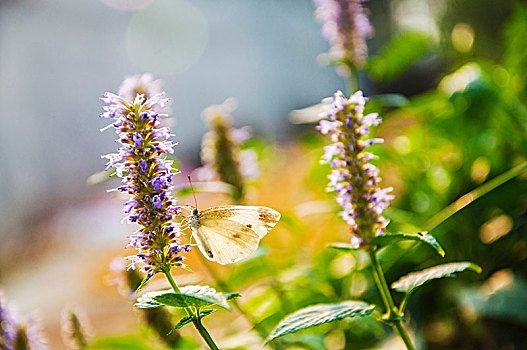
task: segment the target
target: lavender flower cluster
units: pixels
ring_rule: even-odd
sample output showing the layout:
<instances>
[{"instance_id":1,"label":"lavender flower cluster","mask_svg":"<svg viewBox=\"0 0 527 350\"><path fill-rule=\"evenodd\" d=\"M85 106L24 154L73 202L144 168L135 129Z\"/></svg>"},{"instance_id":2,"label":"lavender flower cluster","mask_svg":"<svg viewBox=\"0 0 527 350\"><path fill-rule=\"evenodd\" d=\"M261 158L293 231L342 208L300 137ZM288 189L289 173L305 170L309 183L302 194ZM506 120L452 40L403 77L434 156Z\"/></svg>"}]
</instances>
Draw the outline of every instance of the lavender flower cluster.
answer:
<instances>
[{"instance_id":1,"label":"lavender flower cluster","mask_svg":"<svg viewBox=\"0 0 527 350\"><path fill-rule=\"evenodd\" d=\"M365 0L314 0L316 8L315 14L318 20L323 23L322 34L329 42L331 46L330 53L333 57L339 60L348 60L355 66L359 66L368 55L368 50L366 40L373 36L374 30L362 5Z\"/></svg>"},{"instance_id":2,"label":"lavender flower cluster","mask_svg":"<svg viewBox=\"0 0 527 350\"><path fill-rule=\"evenodd\" d=\"M376 113L363 115L366 100L360 90L348 99L339 91L334 94L332 102L333 107L327 116L329 120L322 120L316 128L324 135L329 134L333 143L324 147L325 153L322 158L321 162L329 162L332 169L329 179L328 191L337 191L336 201L344 209L341 215L350 227L352 235L351 244L355 247L367 247L370 237L383 234L388 223L387 219L382 216L383 211L387 208L394 196L389 194L394 188L380 188L379 184L381 180L378 176L378 169L369 162L375 156L363 150L375 143L380 143L384 140L378 138L368 139L364 138L369 135L369 126L378 124L382 121Z\"/></svg>"},{"instance_id":3,"label":"lavender flower cluster","mask_svg":"<svg viewBox=\"0 0 527 350\"><path fill-rule=\"evenodd\" d=\"M203 111L202 116L208 125L210 130L203 136L201 148L201 158L204 166L199 170L199 177L203 180L211 180L218 179L233 186L235 192L233 195L235 201L239 201L244 195L244 184L245 180L252 180L260 175L257 159L257 154L251 149L241 150L240 146L251 137L250 130L246 127L237 129L232 127L232 118L231 114L236 108L236 103L234 99L228 98L223 104L210 106Z\"/></svg>"},{"instance_id":4,"label":"lavender flower cluster","mask_svg":"<svg viewBox=\"0 0 527 350\"><path fill-rule=\"evenodd\" d=\"M127 257L131 262L128 267L134 269L138 263L144 273L153 274L172 266L185 267L183 254L191 249L188 245L181 245L181 232L178 224L173 223L174 216L180 213L180 208L170 194L173 188L172 177L176 173L172 167L173 161L166 159L167 153L173 153L175 144L170 140L173 135L167 127L161 127L160 118L167 115L157 113L165 107L169 100L162 91L148 98L138 93L131 102L118 95L106 92L101 99L106 105L100 117L113 119L111 126L115 128L120 146L118 152L102 156L108 160L106 169L115 168L117 176L121 178L124 185L117 188L117 190L130 195L130 200L125 203L123 211L130 214L129 221L140 225L139 230L129 236L130 242L127 247L137 248L138 254Z\"/></svg>"},{"instance_id":5,"label":"lavender flower cluster","mask_svg":"<svg viewBox=\"0 0 527 350\"><path fill-rule=\"evenodd\" d=\"M14 312L10 307L0 290L0 349L7 350L29 349L30 350L47 350L48 348L41 334L40 325L33 319L29 320L26 325L18 323Z\"/></svg>"}]
</instances>

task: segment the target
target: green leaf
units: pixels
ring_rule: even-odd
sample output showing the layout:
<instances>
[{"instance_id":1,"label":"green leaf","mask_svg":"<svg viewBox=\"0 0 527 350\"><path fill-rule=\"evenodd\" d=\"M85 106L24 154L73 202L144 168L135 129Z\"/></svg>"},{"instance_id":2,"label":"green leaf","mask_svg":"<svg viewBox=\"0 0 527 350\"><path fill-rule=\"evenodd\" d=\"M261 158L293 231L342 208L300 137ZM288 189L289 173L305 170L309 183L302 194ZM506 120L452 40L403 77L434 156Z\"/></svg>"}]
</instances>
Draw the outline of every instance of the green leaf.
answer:
<instances>
[{"instance_id":1,"label":"green leaf","mask_svg":"<svg viewBox=\"0 0 527 350\"><path fill-rule=\"evenodd\" d=\"M227 296L232 299L234 297L232 293L225 294L221 293L217 293L214 289L208 286L186 286L180 288L181 293L177 294L170 290L149 292L138 298L137 303L134 305L139 308L150 308L163 306L165 305L180 308L190 307L201 308L216 305L231 311L231 306L227 303Z\"/></svg>"},{"instance_id":2,"label":"green leaf","mask_svg":"<svg viewBox=\"0 0 527 350\"><path fill-rule=\"evenodd\" d=\"M135 292L136 294L139 293L140 289L155 275L153 274L147 274L144 279L143 279L141 283L137 288Z\"/></svg>"},{"instance_id":3,"label":"green leaf","mask_svg":"<svg viewBox=\"0 0 527 350\"><path fill-rule=\"evenodd\" d=\"M392 288L397 291L410 294L418 287L425 284L434 279L446 277L454 277L455 273L467 270L471 270L477 273L481 273L481 267L471 262L459 262L455 263L450 263L436 266L420 271L408 274L392 284Z\"/></svg>"},{"instance_id":4,"label":"green leaf","mask_svg":"<svg viewBox=\"0 0 527 350\"><path fill-rule=\"evenodd\" d=\"M193 321L194 317L192 316L185 316L185 317L181 319L167 335L167 336L172 334L174 330L179 329L185 325Z\"/></svg>"},{"instance_id":5,"label":"green leaf","mask_svg":"<svg viewBox=\"0 0 527 350\"><path fill-rule=\"evenodd\" d=\"M374 309L375 305L370 305L363 302L353 301L347 301L342 303L332 304L321 304L309 307L298 311L288 316L282 321L278 325L271 333L266 341L266 343L278 337L301 330L348 317L365 316L370 314Z\"/></svg>"},{"instance_id":6,"label":"green leaf","mask_svg":"<svg viewBox=\"0 0 527 350\"><path fill-rule=\"evenodd\" d=\"M381 246L384 246L397 243L401 241L405 241L410 240L422 242L429 245L435 249L438 254L444 257L445 253L443 249L434 237L426 232L421 232L417 234L403 233L398 233L386 234L378 236L372 237L370 241L373 244Z\"/></svg>"},{"instance_id":7,"label":"green leaf","mask_svg":"<svg viewBox=\"0 0 527 350\"><path fill-rule=\"evenodd\" d=\"M405 72L408 68L421 59L427 54L430 53L433 47L431 38L427 35L421 32L411 31L402 33L394 38L383 51L380 56L374 56L367 60L366 69L375 80L386 80L390 81L395 79Z\"/></svg>"},{"instance_id":8,"label":"green leaf","mask_svg":"<svg viewBox=\"0 0 527 350\"><path fill-rule=\"evenodd\" d=\"M178 323L167 335L167 336L171 334L177 329L179 329L185 325L191 322L195 319L195 316L184 316ZM216 309L211 309L207 310L202 310L200 313L200 320L216 311L218 310Z\"/></svg>"},{"instance_id":9,"label":"green leaf","mask_svg":"<svg viewBox=\"0 0 527 350\"><path fill-rule=\"evenodd\" d=\"M354 247L350 244L346 243L342 243L336 242L338 243L332 243L328 244L328 247L331 248L342 251L348 252L353 251L359 249L358 247Z\"/></svg>"},{"instance_id":10,"label":"green leaf","mask_svg":"<svg viewBox=\"0 0 527 350\"><path fill-rule=\"evenodd\" d=\"M207 310L201 310L200 313L200 319L201 319L217 311L217 309L209 309Z\"/></svg>"}]
</instances>

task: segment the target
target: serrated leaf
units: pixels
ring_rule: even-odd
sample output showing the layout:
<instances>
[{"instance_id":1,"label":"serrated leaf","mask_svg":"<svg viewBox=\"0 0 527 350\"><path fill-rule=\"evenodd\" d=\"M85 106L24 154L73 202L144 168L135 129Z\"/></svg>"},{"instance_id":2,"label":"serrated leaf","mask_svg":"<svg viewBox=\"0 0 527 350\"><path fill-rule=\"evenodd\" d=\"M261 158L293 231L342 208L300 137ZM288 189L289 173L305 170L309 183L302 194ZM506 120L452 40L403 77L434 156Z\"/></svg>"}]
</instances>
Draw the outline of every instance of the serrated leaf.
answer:
<instances>
[{"instance_id":1,"label":"serrated leaf","mask_svg":"<svg viewBox=\"0 0 527 350\"><path fill-rule=\"evenodd\" d=\"M195 316L185 316L172 329L167 335L167 336L172 334L176 329L179 329L185 325L191 322L195 319ZM207 316L218 310L216 309L212 309L208 310L202 310L200 313L200 319L202 319Z\"/></svg>"},{"instance_id":2,"label":"serrated leaf","mask_svg":"<svg viewBox=\"0 0 527 350\"><path fill-rule=\"evenodd\" d=\"M350 244L346 243L340 243L336 242L338 243L332 243L328 244L328 247L334 249L347 252L353 251L359 249L358 247L355 247Z\"/></svg>"},{"instance_id":3,"label":"serrated leaf","mask_svg":"<svg viewBox=\"0 0 527 350\"><path fill-rule=\"evenodd\" d=\"M427 244L435 249L438 254L444 257L445 253L441 246L434 237L426 232L416 234L404 233L394 233L375 236L370 239L370 242L375 245L384 246L408 240L418 241Z\"/></svg>"},{"instance_id":4,"label":"serrated leaf","mask_svg":"<svg viewBox=\"0 0 527 350\"><path fill-rule=\"evenodd\" d=\"M394 290L405 293L410 293L418 287L425 284L434 279L446 277L454 277L455 273L467 270L471 270L477 273L481 273L481 267L471 262L459 262L455 263L450 263L436 266L420 271L408 274L392 284L391 286Z\"/></svg>"},{"instance_id":5,"label":"serrated leaf","mask_svg":"<svg viewBox=\"0 0 527 350\"><path fill-rule=\"evenodd\" d=\"M227 301L226 295L222 293L218 293L212 288L208 286L186 286L180 288L181 293L175 293L170 290L149 292L138 298L137 302L135 306L139 308L151 308L165 305L180 308L190 307L202 308L214 305L230 310L231 308ZM233 298L232 293L229 293L230 297Z\"/></svg>"},{"instance_id":6,"label":"serrated leaf","mask_svg":"<svg viewBox=\"0 0 527 350\"><path fill-rule=\"evenodd\" d=\"M153 274L147 274L144 279L143 279L141 283L137 288L135 292L136 294L139 293L140 289L155 275Z\"/></svg>"},{"instance_id":7,"label":"serrated leaf","mask_svg":"<svg viewBox=\"0 0 527 350\"><path fill-rule=\"evenodd\" d=\"M304 329L341 319L348 317L365 316L370 314L376 306L367 304L363 302L353 301L344 302L335 304L321 304L305 308L287 316L284 320L280 322L276 328L271 333L266 341L266 343L278 337Z\"/></svg>"},{"instance_id":8,"label":"serrated leaf","mask_svg":"<svg viewBox=\"0 0 527 350\"><path fill-rule=\"evenodd\" d=\"M153 293L161 293L159 292L148 292L150 293L146 293L138 298L136 304L135 302L134 306L141 309L147 309L159 307L165 306L164 305L158 302L154 301L151 297ZM165 291L168 292L170 291Z\"/></svg>"}]
</instances>

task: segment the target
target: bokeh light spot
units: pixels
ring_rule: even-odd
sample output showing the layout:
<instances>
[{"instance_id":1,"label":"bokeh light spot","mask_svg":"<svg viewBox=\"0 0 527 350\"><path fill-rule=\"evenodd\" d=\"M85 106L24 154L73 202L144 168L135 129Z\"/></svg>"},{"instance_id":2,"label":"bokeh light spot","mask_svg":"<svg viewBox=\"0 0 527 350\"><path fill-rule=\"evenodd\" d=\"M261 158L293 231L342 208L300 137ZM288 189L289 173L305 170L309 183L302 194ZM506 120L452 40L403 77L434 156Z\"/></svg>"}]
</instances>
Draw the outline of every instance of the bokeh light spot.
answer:
<instances>
[{"instance_id":1,"label":"bokeh light spot","mask_svg":"<svg viewBox=\"0 0 527 350\"><path fill-rule=\"evenodd\" d=\"M473 46L475 34L473 28L469 25L465 23L457 23L454 27L451 33L451 37L452 43L455 49L460 52L465 53L470 52Z\"/></svg>"},{"instance_id":2,"label":"bokeh light spot","mask_svg":"<svg viewBox=\"0 0 527 350\"><path fill-rule=\"evenodd\" d=\"M484 181L487 177L490 171L490 164L487 158L485 157L478 157L473 163L471 169L471 179L476 183L480 183Z\"/></svg>"},{"instance_id":3,"label":"bokeh light spot","mask_svg":"<svg viewBox=\"0 0 527 350\"><path fill-rule=\"evenodd\" d=\"M514 276L513 272L509 269L502 269L492 274L488 279L481 287L481 292L487 296L489 296L501 290L508 288L513 284L514 280Z\"/></svg>"},{"instance_id":4,"label":"bokeh light spot","mask_svg":"<svg viewBox=\"0 0 527 350\"><path fill-rule=\"evenodd\" d=\"M338 350L345 349L346 345L346 338L344 333L343 330L338 329L330 332L324 337L324 344L327 350Z\"/></svg>"},{"instance_id":5,"label":"bokeh light spot","mask_svg":"<svg viewBox=\"0 0 527 350\"><path fill-rule=\"evenodd\" d=\"M185 72L195 63L205 50L208 39L208 28L206 19L199 9L184 0L157 0L154 4L144 10L133 15L129 23L127 31L127 50L131 61L143 70L152 72L156 74L179 74Z\"/></svg>"},{"instance_id":6,"label":"bokeh light spot","mask_svg":"<svg viewBox=\"0 0 527 350\"><path fill-rule=\"evenodd\" d=\"M460 92L465 90L468 85L474 81L478 80L481 76L481 70L479 66L475 63L468 63L457 70L453 73L446 76L439 82L438 87L439 90L451 95L456 92Z\"/></svg>"},{"instance_id":7,"label":"bokeh light spot","mask_svg":"<svg viewBox=\"0 0 527 350\"><path fill-rule=\"evenodd\" d=\"M399 136L394 139L393 144L394 147L397 152L404 155L410 153L411 149L411 145L410 140L408 137L404 136Z\"/></svg>"},{"instance_id":8,"label":"bokeh light spot","mask_svg":"<svg viewBox=\"0 0 527 350\"><path fill-rule=\"evenodd\" d=\"M511 231L513 227L513 220L507 215L503 214L493 218L482 225L480 229L480 238L482 242L488 244L493 242L497 240L505 235Z\"/></svg>"},{"instance_id":9,"label":"bokeh light spot","mask_svg":"<svg viewBox=\"0 0 527 350\"><path fill-rule=\"evenodd\" d=\"M510 76L506 69L501 66L497 65L493 71L493 79L497 85L501 87L505 87L509 84L510 78Z\"/></svg>"},{"instance_id":10,"label":"bokeh light spot","mask_svg":"<svg viewBox=\"0 0 527 350\"><path fill-rule=\"evenodd\" d=\"M427 174L429 183L432 188L438 192L442 192L446 190L449 186L451 181L450 177L447 171L443 167L439 166L434 166Z\"/></svg>"},{"instance_id":11,"label":"bokeh light spot","mask_svg":"<svg viewBox=\"0 0 527 350\"><path fill-rule=\"evenodd\" d=\"M421 191L415 193L412 197L411 204L412 208L414 211L422 213L427 211L430 207L430 200L429 196L425 193Z\"/></svg>"},{"instance_id":12,"label":"bokeh light spot","mask_svg":"<svg viewBox=\"0 0 527 350\"><path fill-rule=\"evenodd\" d=\"M354 268L356 264L356 261L354 257L346 254L334 259L330 265L330 273L333 278L338 279L342 278L346 276L351 273Z\"/></svg>"}]
</instances>

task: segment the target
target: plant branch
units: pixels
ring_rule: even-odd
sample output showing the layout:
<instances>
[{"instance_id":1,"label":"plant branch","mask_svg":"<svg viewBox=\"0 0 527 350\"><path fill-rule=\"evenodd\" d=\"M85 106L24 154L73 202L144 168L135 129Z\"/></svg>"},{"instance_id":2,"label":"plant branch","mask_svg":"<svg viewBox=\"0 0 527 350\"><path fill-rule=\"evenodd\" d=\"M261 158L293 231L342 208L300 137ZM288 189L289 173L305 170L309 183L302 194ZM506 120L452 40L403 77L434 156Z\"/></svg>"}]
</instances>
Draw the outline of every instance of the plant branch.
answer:
<instances>
[{"instance_id":1,"label":"plant branch","mask_svg":"<svg viewBox=\"0 0 527 350\"><path fill-rule=\"evenodd\" d=\"M373 268L373 275L388 315L387 321L392 324L392 326L404 343L408 350L415 350L413 343L402 323L402 315L395 305L381 266L378 261L374 249L369 251L370 258Z\"/></svg>"},{"instance_id":2,"label":"plant branch","mask_svg":"<svg viewBox=\"0 0 527 350\"><path fill-rule=\"evenodd\" d=\"M205 342L206 342L210 349L215 350L219 350L219 349L210 335L207 330L201 322L199 315L199 311L197 310L195 315L190 307L186 307L185 310L187 312L188 316L192 318L194 325L198 331ZM162 270L175 293L181 294L181 292L178 287L171 273L170 268L166 268Z\"/></svg>"}]
</instances>

